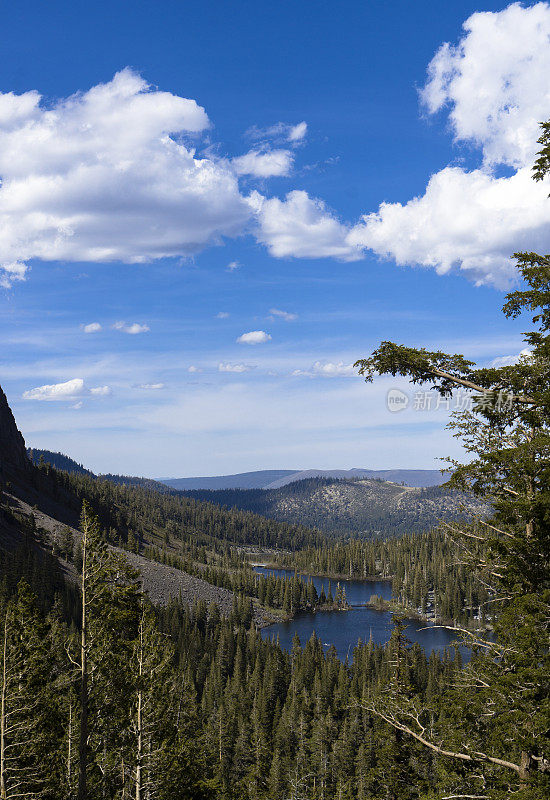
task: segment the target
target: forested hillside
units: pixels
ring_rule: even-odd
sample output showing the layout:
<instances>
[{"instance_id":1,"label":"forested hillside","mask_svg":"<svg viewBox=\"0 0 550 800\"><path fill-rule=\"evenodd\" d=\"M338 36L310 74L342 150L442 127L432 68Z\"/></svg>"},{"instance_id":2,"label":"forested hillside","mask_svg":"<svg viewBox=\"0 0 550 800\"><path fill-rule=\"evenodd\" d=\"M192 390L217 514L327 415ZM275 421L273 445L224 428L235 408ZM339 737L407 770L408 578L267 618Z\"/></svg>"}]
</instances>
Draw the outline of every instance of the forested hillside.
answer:
<instances>
[{"instance_id":1,"label":"forested hillside","mask_svg":"<svg viewBox=\"0 0 550 800\"><path fill-rule=\"evenodd\" d=\"M27 448L27 452L30 459L36 466L42 463L47 463L59 470L62 470L78 474L93 475L93 473L82 465L63 453L35 448Z\"/></svg>"},{"instance_id":2,"label":"forested hillside","mask_svg":"<svg viewBox=\"0 0 550 800\"><path fill-rule=\"evenodd\" d=\"M199 490L185 493L188 497L217 504L223 507L247 510L285 522L305 524L330 534L355 535L360 537L393 536L428 530L436 526L441 518L448 520L459 519L473 513L486 514L489 510L487 504L463 494L438 487L414 488L386 481L365 479L347 480L313 478L289 484L277 489L257 490Z\"/></svg>"}]
</instances>

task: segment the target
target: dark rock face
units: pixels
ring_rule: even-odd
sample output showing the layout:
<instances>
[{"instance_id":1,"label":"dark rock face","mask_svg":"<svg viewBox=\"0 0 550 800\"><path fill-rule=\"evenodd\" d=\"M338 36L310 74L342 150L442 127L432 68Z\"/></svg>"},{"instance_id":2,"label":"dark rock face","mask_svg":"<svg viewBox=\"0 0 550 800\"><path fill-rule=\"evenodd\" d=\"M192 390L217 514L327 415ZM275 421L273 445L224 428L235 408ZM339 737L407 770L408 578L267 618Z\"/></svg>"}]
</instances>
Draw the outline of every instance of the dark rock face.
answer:
<instances>
[{"instance_id":1,"label":"dark rock face","mask_svg":"<svg viewBox=\"0 0 550 800\"><path fill-rule=\"evenodd\" d=\"M13 470L20 471L25 471L29 469L30 465L26 452L25 443L22 435L18 429L12 412L10 408L6 397L0 386L0 478L5 478L11 474Z\"/></svg>"}]
</instances>

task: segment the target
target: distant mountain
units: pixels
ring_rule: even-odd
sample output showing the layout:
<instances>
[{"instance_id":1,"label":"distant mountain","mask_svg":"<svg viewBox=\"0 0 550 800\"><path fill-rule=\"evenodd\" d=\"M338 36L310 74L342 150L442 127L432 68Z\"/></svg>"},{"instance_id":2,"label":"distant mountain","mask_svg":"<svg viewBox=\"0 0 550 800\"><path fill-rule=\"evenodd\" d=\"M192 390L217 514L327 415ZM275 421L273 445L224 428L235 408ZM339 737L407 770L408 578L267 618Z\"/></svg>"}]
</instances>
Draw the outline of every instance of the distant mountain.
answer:
<instances>
[{"instance_id":1,"label":"distant mountain","mask_svg":"<svg viewBox=\"0 0 550 800\"><path fill-rule=\"evenodd\" d=\"M248 489L256 489L265 488L272 483L298 473L294 470L261 470L230 475L206 477L172 478L157 479L162 483L175 489L187 491L187 490L206 489L210 490L239 488Z\"/></svg>"},{"instance_id":2,"label":"distant mountain","mask_svg":"<svg viewBox=\"0 0 550 800\"><path fill-rule=\"evenodd\" d=\"M334 535L357 535L368 538L380 535L386 537L429 530L437 525L440 519L455 520L472 514L485 515L489 507L475 500L437 486L425 487L412 487L372 478L338 479L316 477L293 482L274 489L255 489L199 490L184 492L188 497L216 504L228 509L250 511L283 522L306 525Z\"/></svg>"},{"instance_id":3,"label":"distant mountain","mask_svg":"<svg viewBox=\"0 0 550 800\"><path fill-rule=\"evenodd\" d=\"M272 489L279 488L293 482L317 477L339 479L368 478L396 482L415 487L424 487L441 485L447 479L437 470L406 470L402 469L384 470L374 470L356 468L348 470L263 470L223 476L178 478L163 478L158 480L172 488L184 491L196 490L245 489Z\"/></svg>"},{"instance_id":4,"label":"distant mountain","mask_svg":"<svg viewBox=\"0 0 550 800\"><path fill-rule=\"evenodd\" d=\"M263 488L272 489L279 488L293 482L314 478L352 479L363 478L388 481L415 487L425 487L441 485L448 479L438 470L409 470L403 469L381 470L373 470L357 468L347 470L306 470L293 473L274 481Z\"/></svg>"}]
</instances>

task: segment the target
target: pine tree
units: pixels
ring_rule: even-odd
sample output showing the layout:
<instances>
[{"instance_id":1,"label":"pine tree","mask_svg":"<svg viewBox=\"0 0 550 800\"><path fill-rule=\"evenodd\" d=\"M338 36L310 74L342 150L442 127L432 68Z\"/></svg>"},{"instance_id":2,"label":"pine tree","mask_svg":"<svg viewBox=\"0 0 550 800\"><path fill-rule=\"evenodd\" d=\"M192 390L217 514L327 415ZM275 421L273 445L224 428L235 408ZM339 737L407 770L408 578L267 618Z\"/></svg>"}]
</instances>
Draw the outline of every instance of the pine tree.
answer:
<instances>
[{"instance_id":1,"label":"pine tree","mask_svg":"<svg viewBox=\"0 0 550 800\"><path fill-rule=\"evenodd\" d=\"M27 584L21 580L16 594L2 610L0 634L1 661L0 666L0 799L7 800L24 797L47 797L57 767L54 758L58 745L54 734L55 726L52 721L55 710L49 679L51 664L48 630L38 611L35 600Z\"/></svg>"},{"instance_id":2,"label":"pine tree","mask_svg":"<svg viewBox=\"0 0 550 800\"><path fill-rule=\"evenodd\" d=\"M129 568L124 559L113 552L102 539L98 520L90 512L88 505L84 502L81 517L82 547L80 644L79 653L75 663L78 670L79 692L79 735L78 800L88 800L90 772L95 786L102 785L105 792L107 784L120 782L124 771L120 762L123 733L127 726L131 700L127 691L130 647L135 635L139 606L134 571ZM90 684L92 674L95 682Z\"/></svg>"}]
</instances>

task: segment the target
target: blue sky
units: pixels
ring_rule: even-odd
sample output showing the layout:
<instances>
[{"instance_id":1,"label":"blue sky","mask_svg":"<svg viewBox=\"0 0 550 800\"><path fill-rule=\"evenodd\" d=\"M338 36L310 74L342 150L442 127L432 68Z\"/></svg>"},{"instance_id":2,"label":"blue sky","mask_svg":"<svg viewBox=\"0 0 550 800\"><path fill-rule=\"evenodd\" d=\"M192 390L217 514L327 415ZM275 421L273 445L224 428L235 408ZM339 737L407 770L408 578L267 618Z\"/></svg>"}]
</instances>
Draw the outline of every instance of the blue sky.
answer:
<instances>
[{"instance_id":1,"label":"blue sky","mask_svg":"<svg viewBox=\"0 0 550 800\"><path fill-rule=\"evenodd\" d=\"M499 309L514 278L509 254L518 249L550 249L549 189L529 180L539 120L550 117L550 7L546 4L395 2L170 3L6 3L0 12L3 39L0 70L0 378L28 444L65 452L93 469L154 476L214 474L266 468L439 467L438 457L458 452L443 409L416 410L413 389L408 410L395 414L386 410L386 391L405 384L387 378L366 386L349 366L385 339L461 352L482 363L513 358L521 349L525 321L506 322Z\"/></svg>"}]
</instances>

